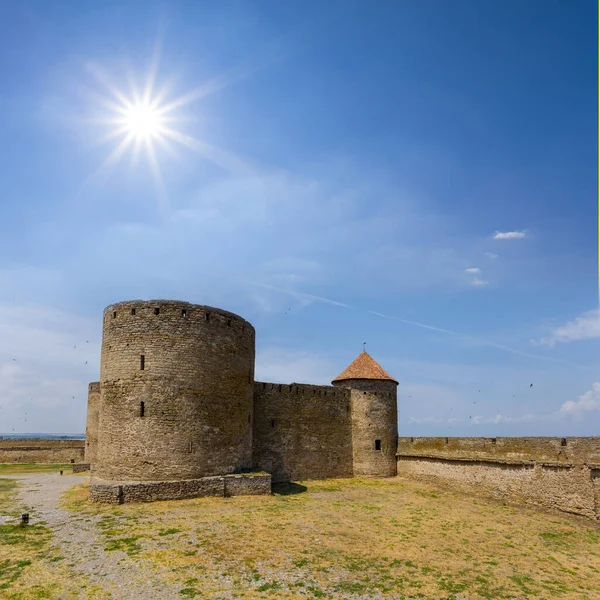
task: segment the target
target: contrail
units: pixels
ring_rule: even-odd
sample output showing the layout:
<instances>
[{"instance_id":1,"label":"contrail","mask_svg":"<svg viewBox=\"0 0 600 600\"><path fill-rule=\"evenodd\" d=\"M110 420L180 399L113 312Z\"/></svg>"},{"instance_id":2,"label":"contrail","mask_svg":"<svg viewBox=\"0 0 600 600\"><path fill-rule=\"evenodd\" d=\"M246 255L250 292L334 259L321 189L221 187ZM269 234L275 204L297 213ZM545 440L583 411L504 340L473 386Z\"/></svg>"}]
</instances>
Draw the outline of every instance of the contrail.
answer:
<instances>
[{"instance_id":1,"label":"contrail","mask_svg":"<svg viewBox=\"0 0 600 600\"><path fill-rule=\"evenodd\" d=\"M564 364L588 370L590 367L573 363L563 359L535 354L523 351L500 344L481 338L467 334L428 325L419 322L407 320L373 311L368 310L368 313L385 318L398 321L407 324L460 337L471 340L518 355Z\"/></svg>"},{"instance_id":2,"label":"contrail","mask_svg":"<svg viewBox=\"0 0 600 600\"><path fill-rule=\"evenodd\" d=\"M404 319L370 310L367 310L368 313L384 318L397 321L402 323L467 339L517 355L563 364L591 371L591 367L586 366L574 363L563 359L535 354L523 351L488 340L467 334L430 325L415 321ZM258 282L250 282L256 285L291 295L298 298L303 298L322 302L346 308L354 308L347 304L337 301L309 294L294 291Z\"/></svg>"},{"instance_id":3,"label":"contrail","mask_svg":"<svg viewBox=\"0 0 600 600\"><path fill-rule=\"evenodd\" d=\"M330 304L346 308L349 308L349 305L333 300L305 293L299 292L262 283L258 282L249 282L255 285L268 288L284 293L285 293L297 298L303 298L313 300Z\"/></svg>"}]
</instances>

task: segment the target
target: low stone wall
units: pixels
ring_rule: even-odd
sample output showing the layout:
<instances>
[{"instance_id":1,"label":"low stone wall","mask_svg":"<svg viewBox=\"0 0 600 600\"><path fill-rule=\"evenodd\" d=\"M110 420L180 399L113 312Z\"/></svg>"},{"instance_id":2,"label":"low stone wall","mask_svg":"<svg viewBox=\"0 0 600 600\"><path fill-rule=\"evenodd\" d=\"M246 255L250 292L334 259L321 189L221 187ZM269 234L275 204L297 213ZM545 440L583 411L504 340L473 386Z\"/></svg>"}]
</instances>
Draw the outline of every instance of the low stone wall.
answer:
<instances>
[{"instance_id":1,"label":"low stone wall","mask_svg":"<svg viewBox=\"0 0 600 600\"><path fill-rule=\"evenodd\" d=\"M151 482L125 482L121 483L104 481L93 477L90 487L90 502L118 504L136 502L145 502L204 497L223 497L243 495L269 495L271 491L271 478L270 474L260 472L207 477L197 479Z\"/></svg>"},{"instance_id":2,"label":"low stone wall","mask_svg":"<svg viewBox=\"0 0 600 600\"><path fill-rule=\"evenodd\" d=\"M39 463L54 464L77 463L83 461L85 445L85 440L11 439L0 439L0 463L11 463L26 464Z\"/></svg>"},{"instance_id":3,"label":"low stone wall","mask_svg":"<svg viewBox=\"0 0 600 600\"><path fill-rule=\"evenodd\" d=\"M536 505L576 514L595 519L600 519L600 438L400 438L398 448L398 474L427 482L433 482L465 492L481 494L514 503Z\"/></svg>"},{"instance_id":4,"label":"low stone wall","mask_svg":"<svg viewBox=\"0 0 600 600\"><path fill-rule=\"evenodd\" d=\"M90 463L77 463L73 464L73 473L76 473L90 471Z\"/></svg>"}]
</instances>

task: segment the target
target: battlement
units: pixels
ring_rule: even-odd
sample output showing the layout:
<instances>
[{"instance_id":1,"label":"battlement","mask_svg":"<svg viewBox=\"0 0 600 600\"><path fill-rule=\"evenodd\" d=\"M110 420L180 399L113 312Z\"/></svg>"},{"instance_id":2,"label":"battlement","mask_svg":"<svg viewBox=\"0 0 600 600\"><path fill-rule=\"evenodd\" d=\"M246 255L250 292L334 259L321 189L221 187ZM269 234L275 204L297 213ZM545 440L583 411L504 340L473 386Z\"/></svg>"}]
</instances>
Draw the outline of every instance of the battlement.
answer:
<instances>
[{"instance_id":1,"label":"battlement","mask_svg":"<svg viewBox=\"0 0 600 600\"><path fill-rule=\"evenodd\" d=\"M159 322L170 321L180 324L185 323L202 323L208 326L222 326L241 333L255 333L254 327L247 321L234 313L218 308L181 301L165 300L132 300L109 305L104 309L103 316L104 327L119 327L125 323L129 324L134 319L146 319Z\"/></svg>"},{"instance_id":2,"label":"battlement","mask_svg":"<svg viewBox=\"0 0 600 600\"><path fill-rule=\"evenodd\" d=\"M400 437L398 441L398 470L400 474L458 489L467 493L483 494L517 503L534 504L599 519L600 513L598 502L600 495L600 437L591 437Z\"/></svg>"},{"instance_id":3,"label":"battlement","mask_svg":"<svg viewBox=\"0 0 600 600\"><path fill-rule=\"evenodd\" d=\"M280 393L296 394L302 396L325 396L341 398L349 398L349 388L343 388L325 385L301 384L297 383L285 384L262 382L256 381L254 385L259 394L264 391L268 391Z\"/></svg>"},{"instance_id":4,"label":"battlement","mask_svg":"<svg viewBox=\"0 0 600 600\"><path fill-rule=\"evenodd\" d=\"M352 476L352 443L350 389L308 384L283 384L263 382L254 383L253 466L271 473L274 481L283 481Z\"/></svg>"},{"instance_id":5,"label":"battlement","mask_svg":"<svg viewBox=\"0 0 600 600\"><path fill-rule=\"evenodd\" d=\"M550 462L579 464L590 463L600 463L600 437L434 437L400 437L398 441L398 456L418 456L434 458L459 459L492 459L528 462Z\"/></svg>"}]
</instances>

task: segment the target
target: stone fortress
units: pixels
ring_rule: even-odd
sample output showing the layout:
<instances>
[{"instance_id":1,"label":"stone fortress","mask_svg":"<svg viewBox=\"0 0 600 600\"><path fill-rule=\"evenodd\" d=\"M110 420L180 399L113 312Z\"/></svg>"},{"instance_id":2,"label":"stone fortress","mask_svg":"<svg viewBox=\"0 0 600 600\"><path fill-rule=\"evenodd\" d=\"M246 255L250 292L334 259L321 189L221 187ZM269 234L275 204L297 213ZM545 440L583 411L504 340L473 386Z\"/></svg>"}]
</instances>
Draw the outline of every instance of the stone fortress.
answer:
<instances>
[{"instance_id":1,"label":"stone fortress","mask_svg":"<svg viewBox=\"0 0 600 600\"><path fill-rule=\"evenodd\" d=\"M120 302L104 309L100 375L100 381L89 384L84 463L91 464L90 500L101 502L127 502L204 496L270 493L272 482L359 476L394 477L397 471L397 382L364 351L330 386L259 382L254 380L255 328L240 316L217 308L169 300Z\"/></svg>"},{"instance_id":2,"label":"stone fortress","mask_svg":"<svg viewBox=\"0 0 600 600\"><path fill-rule=\"evenodd\" d=\"M518 504L532 504L600 520L600 437L561 438L539 437L505 438L398 438L397 382L364 351L329 386L259 382L254 379L255 329L241 317L220 309L171 300L120 302L104 309L100 381L89 384L84 463L80 463L82 448L74 441L0 440L0 462L71 458L74 471L91 469L90 501L116 503L199 497L271 493L271 483L333 478L402 476Z\"/></svg>"}]
</instances>

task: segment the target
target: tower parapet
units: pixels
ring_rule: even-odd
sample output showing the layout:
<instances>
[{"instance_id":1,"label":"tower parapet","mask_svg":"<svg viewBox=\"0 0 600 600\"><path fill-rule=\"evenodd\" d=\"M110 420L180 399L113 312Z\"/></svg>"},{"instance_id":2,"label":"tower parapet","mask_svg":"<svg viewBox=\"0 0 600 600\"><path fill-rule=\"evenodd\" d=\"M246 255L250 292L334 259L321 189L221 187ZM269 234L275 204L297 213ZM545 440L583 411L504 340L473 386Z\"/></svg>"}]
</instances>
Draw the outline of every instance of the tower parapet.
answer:
<instances>
[{"instance_id":1,"label":"tower parapet","mask_svg":"<svg viewBox=\"0 0 600 600\"><path fill-rule=\"evenodd\" d=\"M397 414L397 382L364 350L341 374L332 381L332 385L342 387L350 388L351 405L353 469L355 476L380 477L390 477L397 475L397 465L396 458L398 435Z\"/></svg>"}]
</instances>

